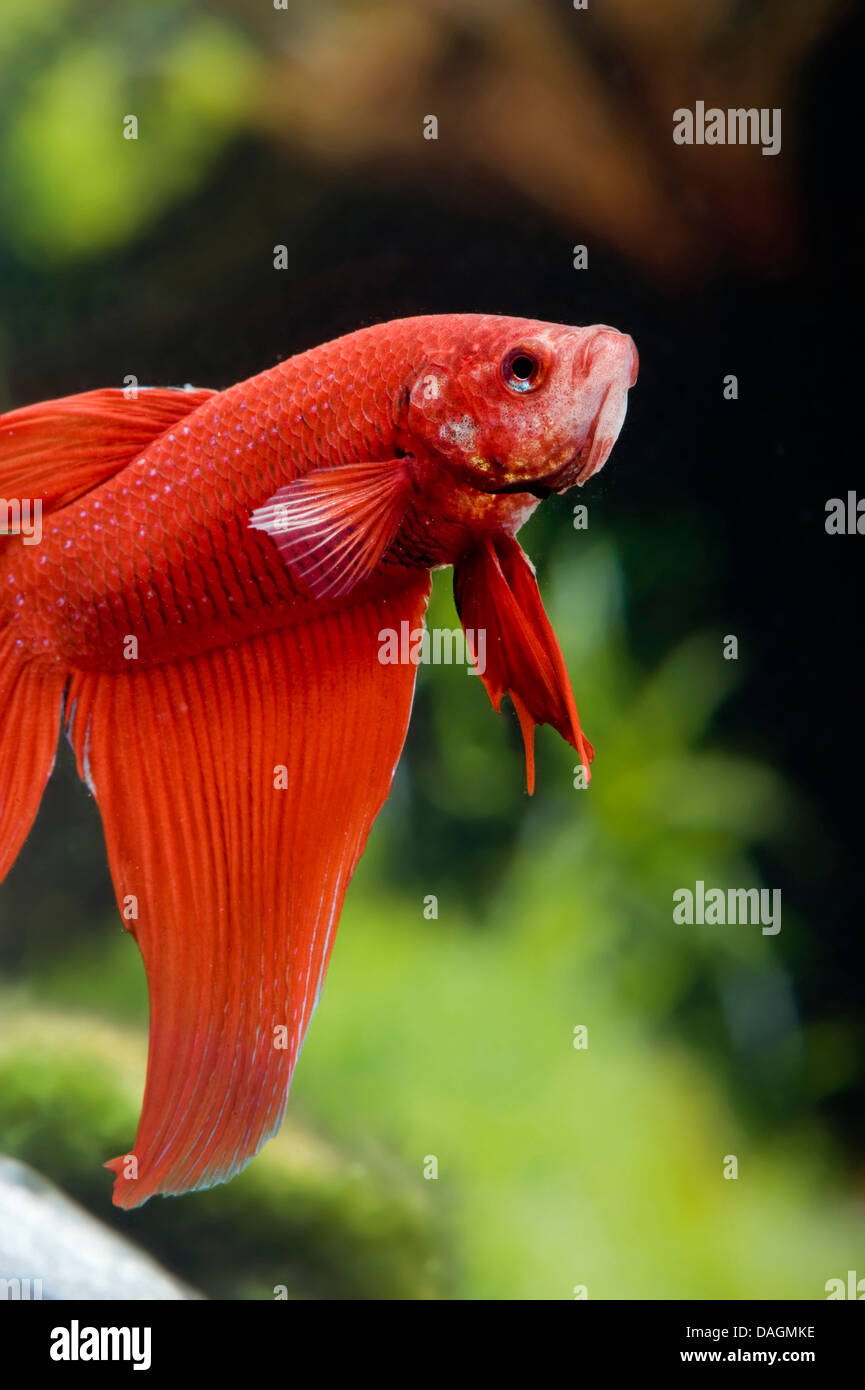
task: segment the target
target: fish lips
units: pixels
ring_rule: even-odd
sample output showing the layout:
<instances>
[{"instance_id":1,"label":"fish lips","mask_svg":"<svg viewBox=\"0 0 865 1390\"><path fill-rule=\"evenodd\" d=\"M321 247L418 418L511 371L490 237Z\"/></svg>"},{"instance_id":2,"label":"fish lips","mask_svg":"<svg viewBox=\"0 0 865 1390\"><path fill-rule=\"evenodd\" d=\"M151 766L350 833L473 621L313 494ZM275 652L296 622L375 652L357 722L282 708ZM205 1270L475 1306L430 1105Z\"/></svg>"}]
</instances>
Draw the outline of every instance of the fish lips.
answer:
<instances>
[{"instance_id":1,"label":"fish lips","mask_svg":"<svg viewBox=\"0 0 865 1390\"><path fill-rule=\"evenodd\" d=\"M492 485L485 487L474 484L478 490L499 495L522 493L544 500L556 493L563 493L577 482L581 482L583 472L586 468L592 445L590 440L566 460L548 473L535 478L527 478L507 484ZM586 472L585 477L591 476Z\"/></svg>"},{"instance_id":2,"label":"fish lips","mask_svg":"<svg viewBox=\"0 0 865 1390\"><path fill-rule=\"evenodd\" d=\"M523 493L530 495L540 500L545 500L557 491L563 490L558 487L556 482L557 474L548 475L549 482L542 479L529 482L523 481L488 489L480 489L498 495Z\"/></svg>"},{"instance_id":3,"label":"fish lips","mask_svg":"<svg viewBox=\"0 0 865 1390\"><path fill-rule=\"evenodd\" d=\"M604 466L621 431L627 411L629 383L623 376L611 382L605 393L597 417L588 451L574 479L577 485L581 486Z\"/></svg>"}]
</instances>

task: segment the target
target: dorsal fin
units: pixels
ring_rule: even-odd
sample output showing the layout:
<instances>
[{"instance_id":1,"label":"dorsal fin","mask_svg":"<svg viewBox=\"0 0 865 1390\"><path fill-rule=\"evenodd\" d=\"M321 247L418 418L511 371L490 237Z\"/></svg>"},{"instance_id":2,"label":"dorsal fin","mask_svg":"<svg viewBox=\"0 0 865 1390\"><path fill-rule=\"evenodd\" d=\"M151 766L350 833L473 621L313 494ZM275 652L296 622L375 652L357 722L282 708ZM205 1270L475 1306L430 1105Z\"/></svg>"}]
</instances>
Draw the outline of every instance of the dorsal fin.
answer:
<instances>
[{"instance_id":1,"label":"dorsal fin","mask_svg":"<svg viewBox=\"0 0 865 1390\"><path fill-rule=\"evenodd\" d=\"M43 515L55 511L82 496L122 469L160 435L216 393L207 389L140 388L136 398L128 398L120 388L106 388L30 405L0 415L0 497L41 499Z\"/></svg>"}]
</instances>

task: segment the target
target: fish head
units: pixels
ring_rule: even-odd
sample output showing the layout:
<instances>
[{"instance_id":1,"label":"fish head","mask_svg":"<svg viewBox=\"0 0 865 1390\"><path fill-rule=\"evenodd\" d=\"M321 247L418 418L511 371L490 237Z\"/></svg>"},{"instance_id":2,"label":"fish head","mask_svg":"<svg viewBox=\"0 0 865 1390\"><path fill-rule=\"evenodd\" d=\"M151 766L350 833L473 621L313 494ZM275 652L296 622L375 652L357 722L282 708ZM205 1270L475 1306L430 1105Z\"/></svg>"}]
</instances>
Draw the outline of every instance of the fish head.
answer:
<instances>
[{"instance_id":1,"label":"fish head","mask_svg":"<svg viewBox=\"0 0 865 1390\"><path fill-rule=\"evenodd\" d=\"M443 351L432 353L414 379L409 400L408 430L430 455L463 482L482 493L530 493L539 498L585 483L607 460L625 419L628 391L637 379L638 353L631 337L605 325L578 327L521 319L480 317Z\"/></svg>"}]
</instances>

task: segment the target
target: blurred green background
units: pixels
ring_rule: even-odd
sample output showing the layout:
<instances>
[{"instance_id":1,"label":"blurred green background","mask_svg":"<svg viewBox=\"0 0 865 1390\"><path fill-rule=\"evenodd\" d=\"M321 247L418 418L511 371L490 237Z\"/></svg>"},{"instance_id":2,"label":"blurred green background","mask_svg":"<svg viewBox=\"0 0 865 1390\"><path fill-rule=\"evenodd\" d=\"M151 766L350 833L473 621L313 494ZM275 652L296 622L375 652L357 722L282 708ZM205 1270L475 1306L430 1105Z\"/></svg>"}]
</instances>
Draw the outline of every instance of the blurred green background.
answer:
<instances>
[{"instance_id":1,"label":"blurred green background","mask_svg":"<svg viewBox=\"0 0 865 1390\"><path fill-rule=\"evenodd\" d=\"M0 1150L26 1160L196 1288L219 1298L369 1298L568 1299L584 1284L590 1298L822 1298L826 1280L863 1266L863 1090L856 649L845 598L859 577L851 544L824 535L823 501L852 487L836 401L853 388L853 333L845 308L859 253L838 101L852 101L856 24L839 3L597 0L586 13L564 3L335 3L328 6L64 1L47 9L7 0L0 40L0 407L137 379L222 387L337 333L406 313L475 310L617 326L637 339L642 373L614 459L584 495L589 529L574 529L569 497L548 502L523 531L597 757L590 790L573 789L573 754L549 729L538 731L538 791L526 797L519 730L458 667L421 668L409 741L390 797L348 895L323 1001L303 1052L284 1130L230 1186L118 1214L100 1163L132 1142L143 1078L147 1011L143 966L114 909L97 812L64 744L35 829L0 894ZM672 109L696 102L783 107L783 154L673 146ZM674 926L671 894L701 879L709 886L782 888L783 928ZM436 575L430 623L455 626L449 572ZM740 401L723 401L722 378L739 375ZM740 660L721 658L726 634L739 635ZM588 246L589 270L573 269L574 244ZM439 119L438 141L421 137L428 113ZM725 1155L738 1156L739 1179L724 1180ZM276 245L288 247L288 270L273 269Z\"/></svg>"}]
</instances>

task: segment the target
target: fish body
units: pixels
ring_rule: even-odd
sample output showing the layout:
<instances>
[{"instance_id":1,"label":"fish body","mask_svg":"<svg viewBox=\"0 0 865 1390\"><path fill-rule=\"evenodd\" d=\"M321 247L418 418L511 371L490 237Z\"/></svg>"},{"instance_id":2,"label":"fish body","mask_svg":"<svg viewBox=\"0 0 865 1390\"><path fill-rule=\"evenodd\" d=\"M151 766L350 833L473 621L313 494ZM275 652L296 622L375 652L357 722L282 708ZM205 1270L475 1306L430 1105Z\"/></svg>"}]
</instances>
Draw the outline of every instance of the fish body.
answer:
<instances>
[{"instance_id":1,"label":"fish body","mask_svg":"<svg viewBox=\"0 0 865 1390\"><path fill-rule=\"evenodd\" d=\"M124 1205L225 1180L244 1165L281 1121L291 1074L322 985L345 888L391 780L407 726L415 670L384 666L376 659L379 629L423 620L431 568L454 565L457 605L467 630L485 629L494 651L483 678L495 706L510 692L524 730L531 783L531 731L537 722L553 723L589 763L563 660L515 533L545 495L583 482L605 463L623 420L638 361L630 338L604 326L580 328L485 315L441 315L378 324L309 350L224 391L95 391L0 416L0 494L42 501L41 543L0 535L0 877L29 830L49 770L62 709L82 773L99 801L119 906L145 957L151 994L150 1058L141 1124L134 1149L115 1161L115 1201Z\"/></svg>"},{"instance_id":2,"label":"fish body","mask_svg":"<svg viewBox=\"0 0 865 1390\"><path fill-rule=\"evenodd\" d=\"M497 416L482 394L492 394L493 382L472 377L464 364L472 347L490 377L511 345L569 333L539 322L464 315L423 317L372 327L299 355L225 391L192 393L206 398L108 480L49 517L39 548L20 545L0 565L2 607L30 655L100 669L124 669L126 637L139 638L139 661L149 664L187 656L307 617L311 601L265 535L249 526L249 517L282 487L310 472L339 467L348 458L380 463L411 454L414 461L414 486L399 533L383 567L385 585L398 583L400 564L411 570L453 563L480 531L516 531L538 504L530 494L501 492L561 465L592 428L594 397L578 430L556 438L555 405L527 411L522 393ZM559 391L572 385L564 367ZM531 425L521 435L514 414ZM513 436L520 440L520 457L514 458ZM147 408L147 391L137 398Z\"/></svg>"}]
</instances>

